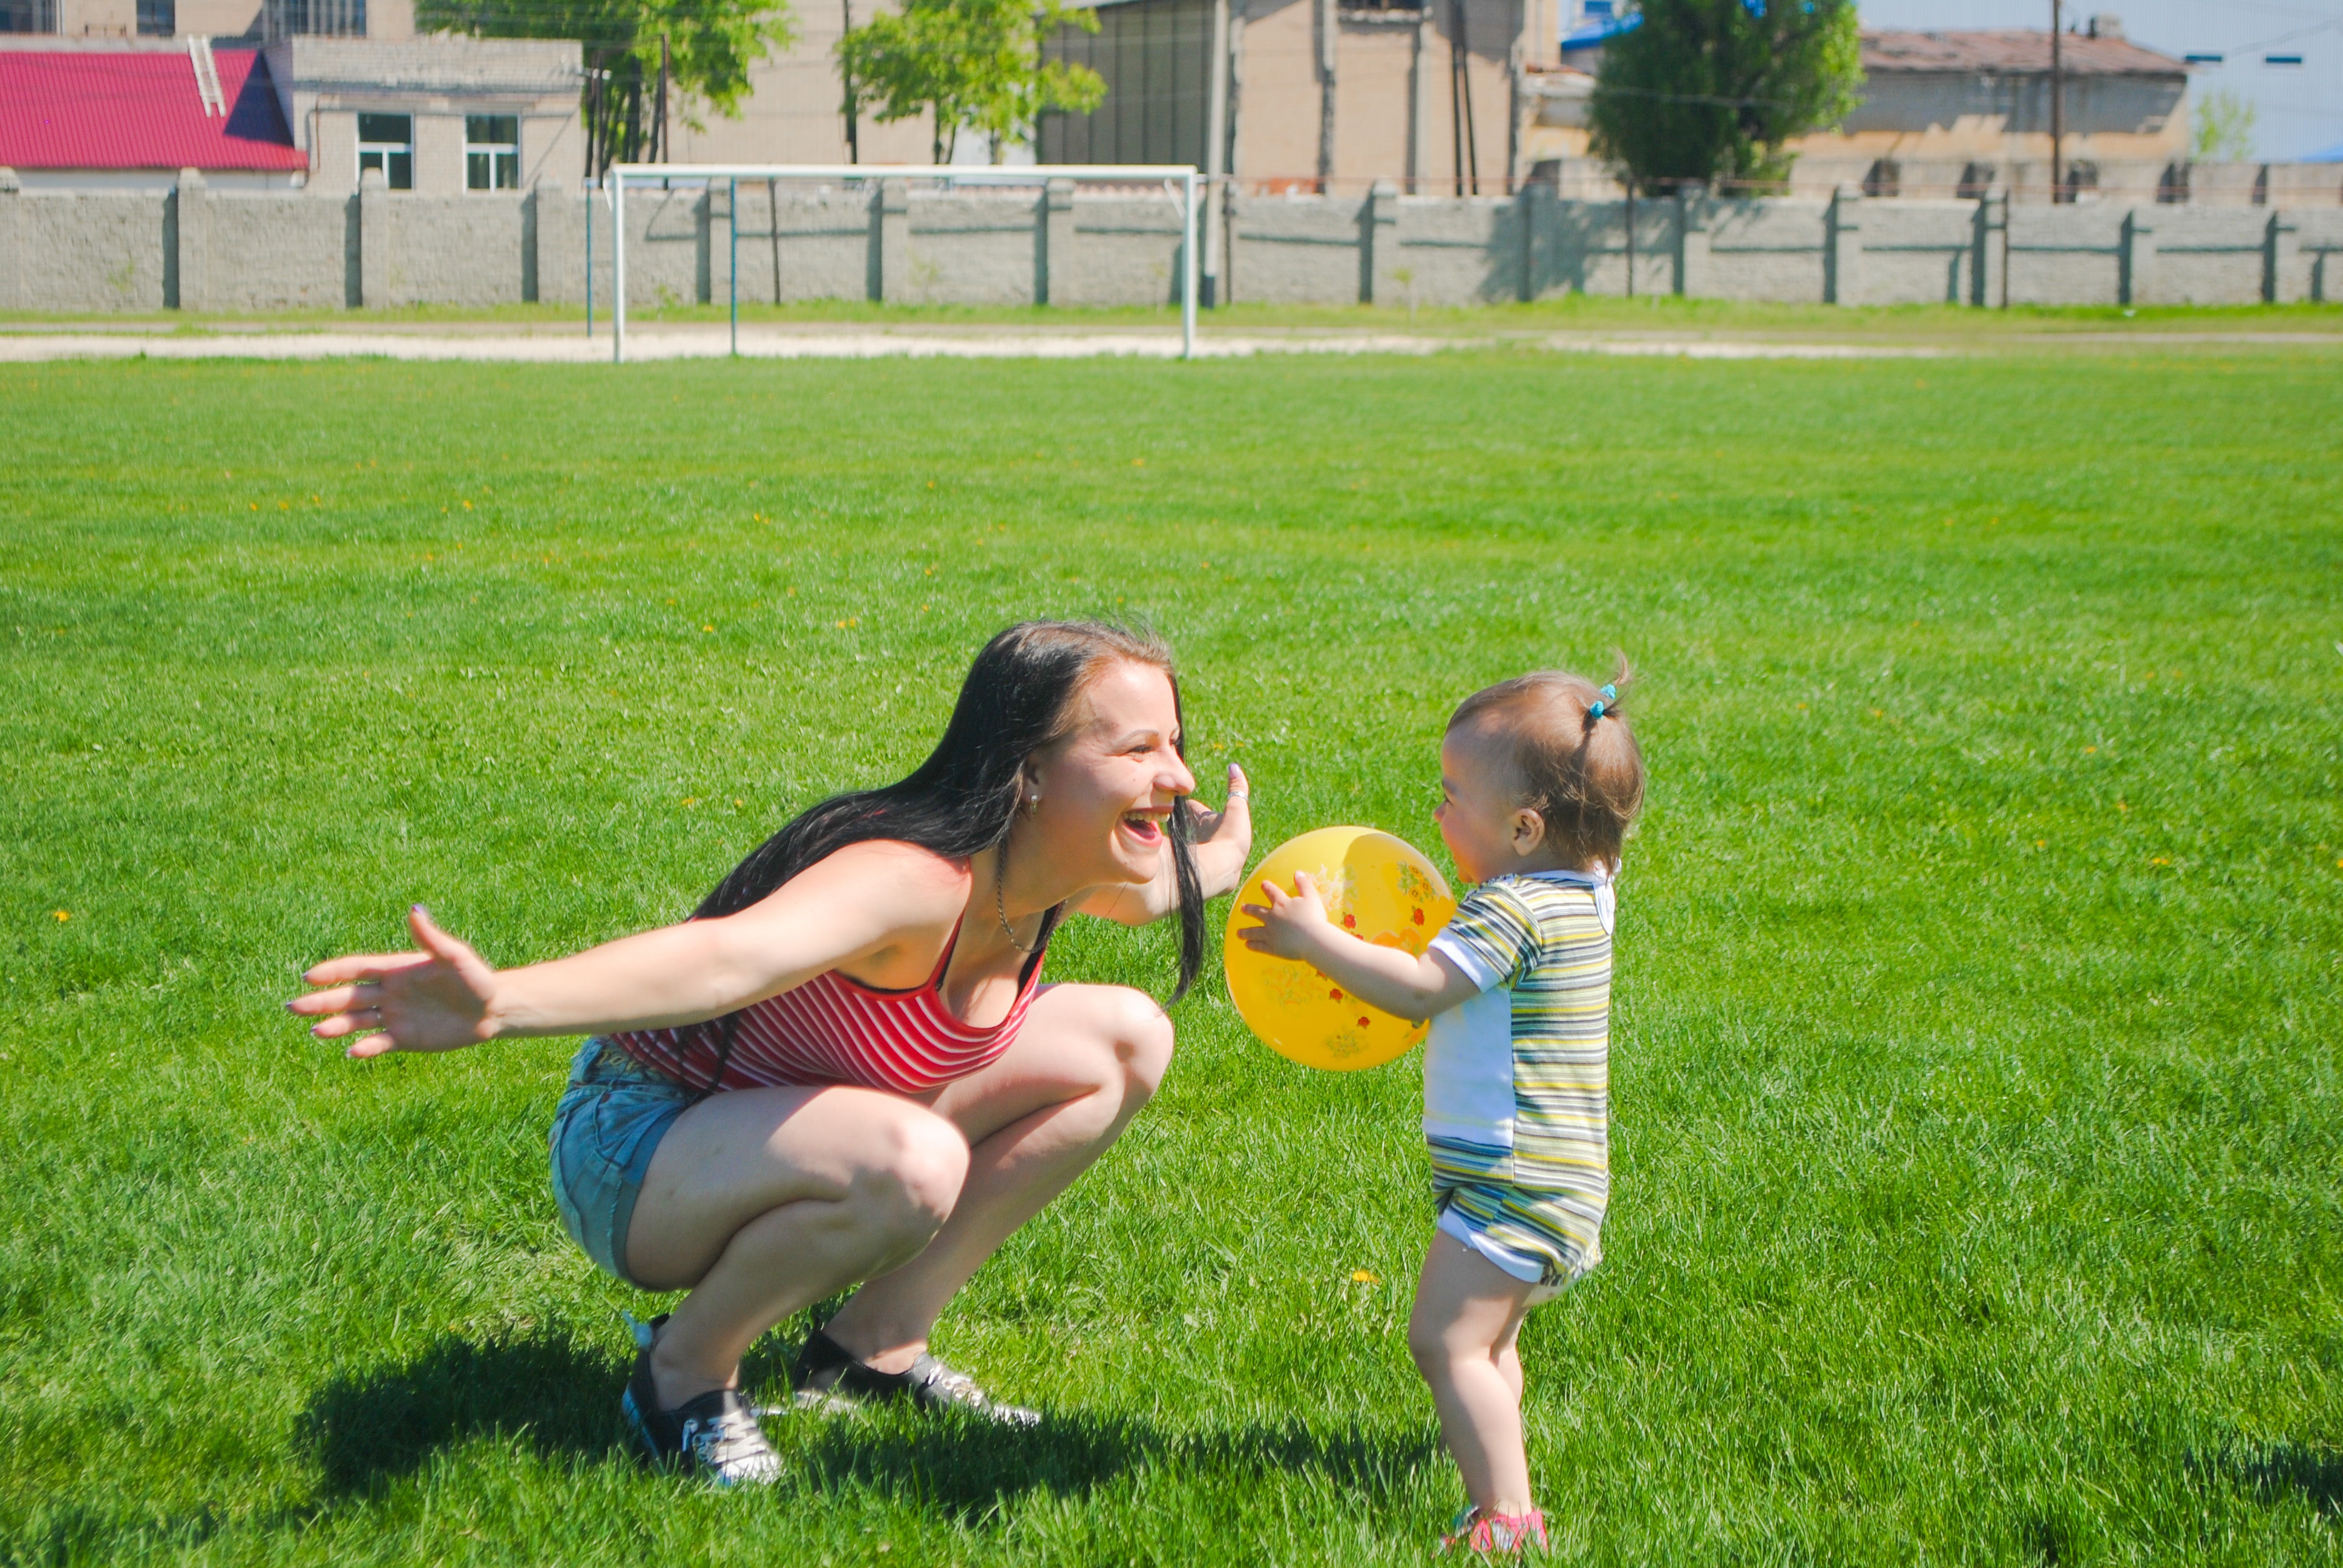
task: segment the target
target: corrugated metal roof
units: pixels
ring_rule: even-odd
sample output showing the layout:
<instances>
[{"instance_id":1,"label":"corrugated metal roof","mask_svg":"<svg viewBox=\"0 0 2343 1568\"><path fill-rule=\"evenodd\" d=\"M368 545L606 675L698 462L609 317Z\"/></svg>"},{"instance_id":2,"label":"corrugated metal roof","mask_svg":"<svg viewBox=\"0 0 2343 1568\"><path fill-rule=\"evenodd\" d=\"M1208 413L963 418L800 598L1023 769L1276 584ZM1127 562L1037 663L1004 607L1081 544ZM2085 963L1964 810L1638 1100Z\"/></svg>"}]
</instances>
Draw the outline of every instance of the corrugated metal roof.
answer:
<instances>
[{"instance_id":1,"label":"corrugated metal roof","mask_svg":"<svg viewBox=\"0 0 2343 1568\"><path fill-rule=\"evenodd\" d=\"M0 52L0 166L24 169L174 169L292 171L307 167L306 156L294 146L266 68L256 51L222 48L213 53L226 115L206 115L187 52Z\"/></svg>"},{"instance_id":2,"label":"corrugated metal roof","mask_svg":"<svg viewBox=\"0 0 2343 1568\"><path fill-rule=\"evenodd\" d=\"M2050 35L2045 30L2015 29L1968 31L1906 31L1865 30L1861 35L1861 62L1865 74L1968 73L2007 75L2046 75L2050 69ZM2062 70L2070 75L2116 75L2186 76L2185 62L2118 38L2070 34L2061 39Z\"/></svg>"}]
</instances>

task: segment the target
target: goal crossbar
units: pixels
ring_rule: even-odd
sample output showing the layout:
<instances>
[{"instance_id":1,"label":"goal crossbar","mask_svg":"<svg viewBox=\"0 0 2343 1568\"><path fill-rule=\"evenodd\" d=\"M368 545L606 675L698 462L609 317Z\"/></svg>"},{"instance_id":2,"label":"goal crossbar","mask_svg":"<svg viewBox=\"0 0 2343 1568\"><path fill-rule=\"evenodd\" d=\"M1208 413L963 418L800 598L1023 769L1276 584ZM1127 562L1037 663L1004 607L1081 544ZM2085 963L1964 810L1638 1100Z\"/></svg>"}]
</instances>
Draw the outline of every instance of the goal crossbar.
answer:
<instances>
[{"instance_id":1,"label":"goal crossbar","mask_svg":"<svg viewBox=\"0 0 2343 1568\"><path fill-rule=\"evenodd\" d=\"M958 166L762 164L612 164L603 178L614 230L611 324L614 364L625 361L627 232L624 213L628 186L728 183L728 228L733 263L728 268L732 353L738 354L738 186L741 180L827 179L849 182L920 180L965 185L1031 185L1061 179L1126 183L1178 182L1181 186L1182 233L1181 297L1183 358L1194 358L1199 270L1199 170L1193 165L1087 165ZM591 237L588 231L588 332L591 328Z\"/></svg>"}]
</instances>

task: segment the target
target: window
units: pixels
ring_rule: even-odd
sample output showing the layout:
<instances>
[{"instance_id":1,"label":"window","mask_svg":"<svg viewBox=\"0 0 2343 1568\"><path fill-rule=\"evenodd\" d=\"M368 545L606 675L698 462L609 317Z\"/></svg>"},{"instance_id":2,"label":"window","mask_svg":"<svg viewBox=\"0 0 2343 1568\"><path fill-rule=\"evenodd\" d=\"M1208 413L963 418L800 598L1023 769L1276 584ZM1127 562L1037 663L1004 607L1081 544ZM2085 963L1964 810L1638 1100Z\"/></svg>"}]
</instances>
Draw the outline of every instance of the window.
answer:
<instances>
[{"instance_id":1,"label":"window","mask_svg":"<svg viewBox=\"0 0 2343 1568\"><path fill-rule=\"evenodd\" d=\"M143 36L173 36L176 33L176 0L136 0L136 33Z\"/></svg>"},{"instance_id":2,"label":"window","mask_svg":"<svg viewBox=\"0 0 2343 1568\"><path fill-rule=\"evenodd\" d=\"M2304 56L2298 55L2284 55L2274 54L2265 55L2264 64L2271 67L2298 67L2304 65Z\"/></svg>"},{"instance_id":3,"label":"window","mask_svg":"<svg viewBox=\"0 0 2343 1568\"><path fill-rule=\"evenodd\" d=\"M1865 196L1874 197L1894 197L1900 194L1901 174L1900 163L1895 160L1883 158L1875 161L1866 173L1862 186Z\"/></svg>"},{"instance_id":4,"label":"window","mask_svg":"<svg viewBox=\"0 0 2343 1568\"><path fill-rule=\"evenodd\" d=\"M2185 62L2190 65L2219 65L2225 64L2225 55L2219 53L2191 53L2185 55Z\"/></svg>"},{"instance_id":5,"label":"window","mask_svg":"<svg viewBox=\"0 0 2343 1568\"><path fill-rule=\"evenodd\" d=\"M357 116L358 139L358 170L361 176L368 169L382 169L389 189L407 190L413 189L413 122L410 115L362 113Z\"/></svg>"},{"instance_id":6,"label":"window","mask_svg":"<svg viewBox=\"0 0 2343 1568\"><path fill-rule=\"evenodd\" d=\"M467 188L475 191L517 189L518 186L518 116L509 115L474 115L466 116L466 154Z\"/></svg>"},{"instance_id":7,"label":"window","mask_svg":"<svg viewBox=\"0 0 2343 1568\"><path fill-rule=\"evenodd\" d=\"M264 0L261 20L264 37L271 43L297 35L364 37L367 35L366 0Z\"/></svg>"}]
</instances>

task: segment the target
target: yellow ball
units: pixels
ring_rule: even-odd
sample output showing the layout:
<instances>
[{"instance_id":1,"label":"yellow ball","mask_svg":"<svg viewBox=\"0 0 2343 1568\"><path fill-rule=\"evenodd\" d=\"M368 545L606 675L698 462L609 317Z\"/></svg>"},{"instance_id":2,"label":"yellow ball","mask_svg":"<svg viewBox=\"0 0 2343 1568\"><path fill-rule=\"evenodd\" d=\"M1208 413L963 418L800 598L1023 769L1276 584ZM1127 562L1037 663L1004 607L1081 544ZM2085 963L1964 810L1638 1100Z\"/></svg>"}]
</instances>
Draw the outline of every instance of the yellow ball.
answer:
<instances>
[{"instance_id":1,"label":"yellow ball","mask_svg":"<svg viewBox=\"0 0 2343 1568\"><path fill-rule=\"evenodd\" d=\"M1332 921L1367 941L1419 955L1454 913L1455 902L1437 868L1406 841L1373 829L1337 826L1305 833L1279 847L1241 884L1238 903L1262 903L1264 880L1291 894L1297 871L1311 874ZM1239 930L1259 922L1232 913L1224 936L1223 960L1232 997L1245 1023L1271 1048L1302 1065L1331 1070L1359 1070L1393 1060L1424 1038L1428 1026L1365 1005L1307 963L1256 953L1239 940Z\"/></svg>"}]
</instances>

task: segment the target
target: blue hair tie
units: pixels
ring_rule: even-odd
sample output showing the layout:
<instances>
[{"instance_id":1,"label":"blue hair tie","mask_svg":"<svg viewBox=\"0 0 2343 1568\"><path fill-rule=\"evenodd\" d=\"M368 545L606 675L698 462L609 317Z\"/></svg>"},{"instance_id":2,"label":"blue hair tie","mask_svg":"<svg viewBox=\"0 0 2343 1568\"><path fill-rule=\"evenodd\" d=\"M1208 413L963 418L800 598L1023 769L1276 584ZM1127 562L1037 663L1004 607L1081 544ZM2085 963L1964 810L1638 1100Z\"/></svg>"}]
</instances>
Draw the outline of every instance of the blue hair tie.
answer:
<instances>
[{"instance_id":1,"label":"blue hair tie","mask_svg":"<svg viewBox=\"0 0 2343 1568\"><path fill-rule=\"evenodd\" d=\"M1589 720L1598 720L1605 714L1607 701L1615 701L1617 694L1614 685L1607 684L1600 689L1601 699L1592 703L1588 711Z\"/></svg>"},{"instance_id":2,"label":"blue hair tie","mask_svg":"<svg viewBox=\"0 0 2343 1568\"><path fill-rule=\"evenodd\" d=\"M1598 719L1603 717L1605 711L1605 703L1601 700L1596 700L1591 706L1588 711L1589 719Z\"/></svg>"}]
</instances>

